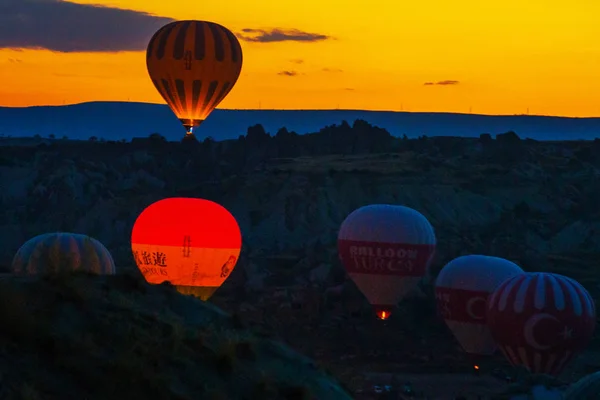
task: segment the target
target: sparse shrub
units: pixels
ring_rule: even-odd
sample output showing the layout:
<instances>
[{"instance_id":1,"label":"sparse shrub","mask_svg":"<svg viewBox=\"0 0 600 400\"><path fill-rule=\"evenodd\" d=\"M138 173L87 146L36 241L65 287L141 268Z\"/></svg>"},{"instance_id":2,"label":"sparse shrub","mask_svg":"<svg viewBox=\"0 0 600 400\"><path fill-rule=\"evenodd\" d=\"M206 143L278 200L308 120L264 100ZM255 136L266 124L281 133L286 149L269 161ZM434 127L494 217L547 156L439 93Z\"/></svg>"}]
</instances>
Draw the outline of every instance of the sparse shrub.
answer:
<instances>
[{"instance_id":1,"label":"sparse shrub","mask_svg":"<svg viewBox=\"0 0 600 400\"><path fill-rule=\"evenodd\" d=\"M190 349L196 353L200 353L206 350L206 347L204 339L202 336L196 334L194 335L187 336L182 339L183 344L190 348Z\"/></svg>"},{"instance_id":2,"label":"sparse shrub","mask_svg":"<svg viewBox=\"0 0 600 400\"><path fill-rule=\"evenodd\" d=\"M42 276L43 280L50 283L55 289L56 298L60 300L80 306L87 302L88 296L85 288L77 279L78 276L85 275L93 275L93 273L78 271L66 271L62 270L56 274L48 273Z\"/></svg>"},{"instance_id":3,"label":"sparse shrub","mask_svg":"<svg viewBox=\"0 0 600 400\"><path fill-rule=\"evenodd\" d=\"M243 341L235 344L235 352L238 358L246 360L250 360L253 361L257 358L255 350L253 344L248 341Z\"/></svg>"},{"instance_id":4,"label":"sparse shrub","mask_svg":"<svg viewBox=\"0 0 600 400\"><path fill-rule=\"evenodd\" d=\"M114 287L114 289L126 292L146 293L148 289L148 284L143 278L136 270L136 272L119 274L110 277L107 281L107 287Z\"/></svg>"},{"instance_id":5,"label":"sparse shrub","mask_svg":"<svg viewBox=\"0 0 600 400\"><path fill-rule=\"evenodd\" d=\"M233 329L240 330L245 328L245 324L244 324L242 319L239 313L238 312L234 312L231 317L231 321Z\"/></svg>"},{"instance_id":6,"label":"sparse shrub","mask_svg":"<svg viewBox=\"0 0 600 400\"><path fill-rule=\"evenodd\" d=\"M267 396L269 388L268 382L265 380L259 380L256 384L250 396L251 399L263 399Z\"/></svg>"},{"instance_id":7,"label":"sparse shrub","mask_svg":"<svg viewBox=\"0 0 600 400\"><path fill-rule=\"evenodd\" d=\"M160 134L158 133L151 133L148 137L152 142L157 143L166 143L166 138Z\"/></svg>"},{"instance_id":8,"label":"sparse shrub","mask_svg":"<svg viewBox=\"0 0 600 400\"><path fill-rule=\"evenodd\" d=\"M18 400L42 400L42 398L40 394L35 387L27 383L24 383L20 388L17 397Z\"/></svg>"},{"instance_id":9,"label":"sparse shrub","mask_svg":"<svg viewBox=\"0 0 600 400\"><path fill-rule=\"evenodd\" d=\"M304 386L280 386L278 389L278 393L281 398L287 400L308 400L310 397L310 390Z\"/></svg>"},{"instance_id":10,"label":"sparse shrub","mask_svg":"<svg viewBox=\"0 0 600 400\"><path fill-rule=\"evenodd\" d=\"M1 282L0 287L0 335L7 339L19 342L27 342L33 339L38 327L38 319L32 313L27 304L27 296L23 292L19 291L6 282Z\"/></svg>"},{"instance_id":11,"label":"sparse shrub","mask_svg":"<svg viewBox=\"0 0 600 400\"><path fill-rule=\"evenodd\" d=\"M206 395L206 400L230 400L228 396L220 391L213 391L207 394Z\"/></svg>"},{"instance_id":12,"label":"sparse shrub","mask_svg":"<svg viewBox=\"0 0 600 400\"><path fill-rule=\"evenodd\" d=\"M233 372L234 366L234 355L228 352L218 352L215 356L214 361L214 365L217 373L223 377L229 376Z\"/></svg>"}]
</instances>

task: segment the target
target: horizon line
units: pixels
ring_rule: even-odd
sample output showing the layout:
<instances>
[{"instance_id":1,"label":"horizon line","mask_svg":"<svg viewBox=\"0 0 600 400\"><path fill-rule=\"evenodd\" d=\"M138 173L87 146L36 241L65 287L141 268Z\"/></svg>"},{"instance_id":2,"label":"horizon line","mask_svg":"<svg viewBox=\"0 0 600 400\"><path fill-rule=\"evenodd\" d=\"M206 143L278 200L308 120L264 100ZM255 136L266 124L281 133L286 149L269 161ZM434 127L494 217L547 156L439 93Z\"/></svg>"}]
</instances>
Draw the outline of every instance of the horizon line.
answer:
<instances>
[{"instance_id":1,"label":"horizon line","mask_svg":"<svg viewBox=\"0 0 600 400\"><path fill-rule=\"evenodd\" d=\"M327 108L313 109L309 108L303 109L293 109L247 108L220 108L218 107L214 110L233 111L330 111L328 112L337 111L374 112L398 113L415 114L444 114L467 115L481 116L500 117L512 117L516 116L523 117L544 117L557 118L580 119L599 119L600 115L596 116L577 116L534 114L484 114L468 112L436 111L413 111L386 109L376 110L347 108ZM34 105L24 106L12 106L0 105L0 108L26 109L27 108L54 107L65 107L88 104L99 103L129 103L168 106L166 103L159 103L138 101L116 100L94 100L76 103L62 104Z\"/></svg>"}]
</instances>

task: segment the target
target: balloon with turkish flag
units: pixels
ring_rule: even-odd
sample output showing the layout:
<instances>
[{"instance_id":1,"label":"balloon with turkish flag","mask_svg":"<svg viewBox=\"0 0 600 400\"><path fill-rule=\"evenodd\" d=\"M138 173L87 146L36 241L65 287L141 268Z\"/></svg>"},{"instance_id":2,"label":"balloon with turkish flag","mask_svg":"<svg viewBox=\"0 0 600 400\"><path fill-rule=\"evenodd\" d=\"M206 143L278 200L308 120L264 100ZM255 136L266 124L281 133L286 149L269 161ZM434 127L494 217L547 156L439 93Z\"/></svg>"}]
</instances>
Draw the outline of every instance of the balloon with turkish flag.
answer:
<instances>
[{"instance_id":1,"label":"balloon with turkish flag","mask_svg":"<svg viewBox=\"0 0 600 400\"><path fill-rule=\"evenodd\" d=\"M503 258L481 255L467 255L456 258L444 266L438 275L435 285L435 293L438 310L447 325L465 352L475 355L490 355L494 353L497 347L486 324L486 300L496 287L508 278L524 272L519 266L512 262Z\"/></svg>"},{"instance_id":2,"label":"balloon with turkish flag","mask_svg":"<svg viewBox=\"0 0 600 400\"><path fill-rule=\"evenodd\" d=\"M392 308L406 295L417 286L419 282L427 272L435 250L436 240L433 228L425 216L411 208L399 205L375 204L362 207L352 212L342 223L338 236L338 251L341 261L349 275L374 308L377 316L384 321L390 316Z\"/></svg>"},{"instance_id":3,"label":"balloon with turkish flag","mask_svg":"<svg viewBox=\"0 0 600 400\"><path fill-rule=\"evenodd\" d=\"M510 363L514 365L521 365L533 373L539 374L558 375L575 355L585 349L592 337L596 322L595 303L588 291L578 282L566 276L551 273L537 272L514 276L501 283L488 299L487 306L487 324L494 339Z\"/></svg>"}]
</instances>

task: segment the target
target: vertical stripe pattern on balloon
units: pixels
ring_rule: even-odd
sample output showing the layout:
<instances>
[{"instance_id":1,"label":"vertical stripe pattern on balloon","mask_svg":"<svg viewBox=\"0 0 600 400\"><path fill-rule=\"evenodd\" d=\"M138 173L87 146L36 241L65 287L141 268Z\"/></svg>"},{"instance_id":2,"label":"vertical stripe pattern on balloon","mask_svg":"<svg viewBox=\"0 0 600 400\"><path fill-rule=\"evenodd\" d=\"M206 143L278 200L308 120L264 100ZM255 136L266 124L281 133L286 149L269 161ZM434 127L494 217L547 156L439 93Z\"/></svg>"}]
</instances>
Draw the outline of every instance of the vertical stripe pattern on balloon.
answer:
<instances>
[{"instance_id":1,"label":"vertical stripe pattern on balloon","mask_svg":"<svg viewBox=\"0 0 600 400\"><path fill-rule=\"evenodd\" d=\"M501 284L488 299L487 310L488 325L495 340L507 359L514 365L522 365L534 373L559 374L572 358L576 354L583 350L590 341L595 328L596 314L594 302L587 290L575 280L561 275L549 273L527 273L510 278Z\"/></svg>"},{"instance_id":2,"label":"vertical stripe pattern on balloon","mask_svg":"<svg viewBox=\"0 0 600 400\"><path fill-rule=\"evenodd\" d=\"M230 92L237 80L241 71L243 58L241 46L238 40L230 30L218 24L205 21L177 21L166 25L157 31L150 41L147 48L146 59L149 74L156 88L172 110L186 127L198 126Z\"/></svg>"}]
</instances>

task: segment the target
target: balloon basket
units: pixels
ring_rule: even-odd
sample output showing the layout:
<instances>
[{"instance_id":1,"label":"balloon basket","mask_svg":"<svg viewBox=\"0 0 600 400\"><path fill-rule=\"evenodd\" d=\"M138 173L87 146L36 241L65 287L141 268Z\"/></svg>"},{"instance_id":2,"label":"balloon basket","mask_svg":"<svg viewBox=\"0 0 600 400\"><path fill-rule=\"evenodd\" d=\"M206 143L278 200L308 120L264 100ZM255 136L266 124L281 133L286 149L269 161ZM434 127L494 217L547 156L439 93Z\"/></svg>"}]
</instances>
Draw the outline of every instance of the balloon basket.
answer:
<instances>
[{"instance_id":1,"label":"balloon basket","mask_svg":"<svg viewBox=\"0 0 600 400\"><path fill-rule=\"evenodd\" d=\"M210 287L188 286L175 286L176 290L181 294L186 295L193 296L202 300L203 301L207 301L214 293L219 287Z\"/></svg>"},{"instance_id":2,"label":"balloon basket","mask_svg":"<svg viewBox=\"0 0 600 400\"><path fill-rule=\"evenodd\" d=\"M475 376L479 376L483 373L485 373L487 362L492 359L492 356L481 355L475 354L471 354L467 353L467 359L471 367L471 373Z\"/></svg>"}]
</instances>

